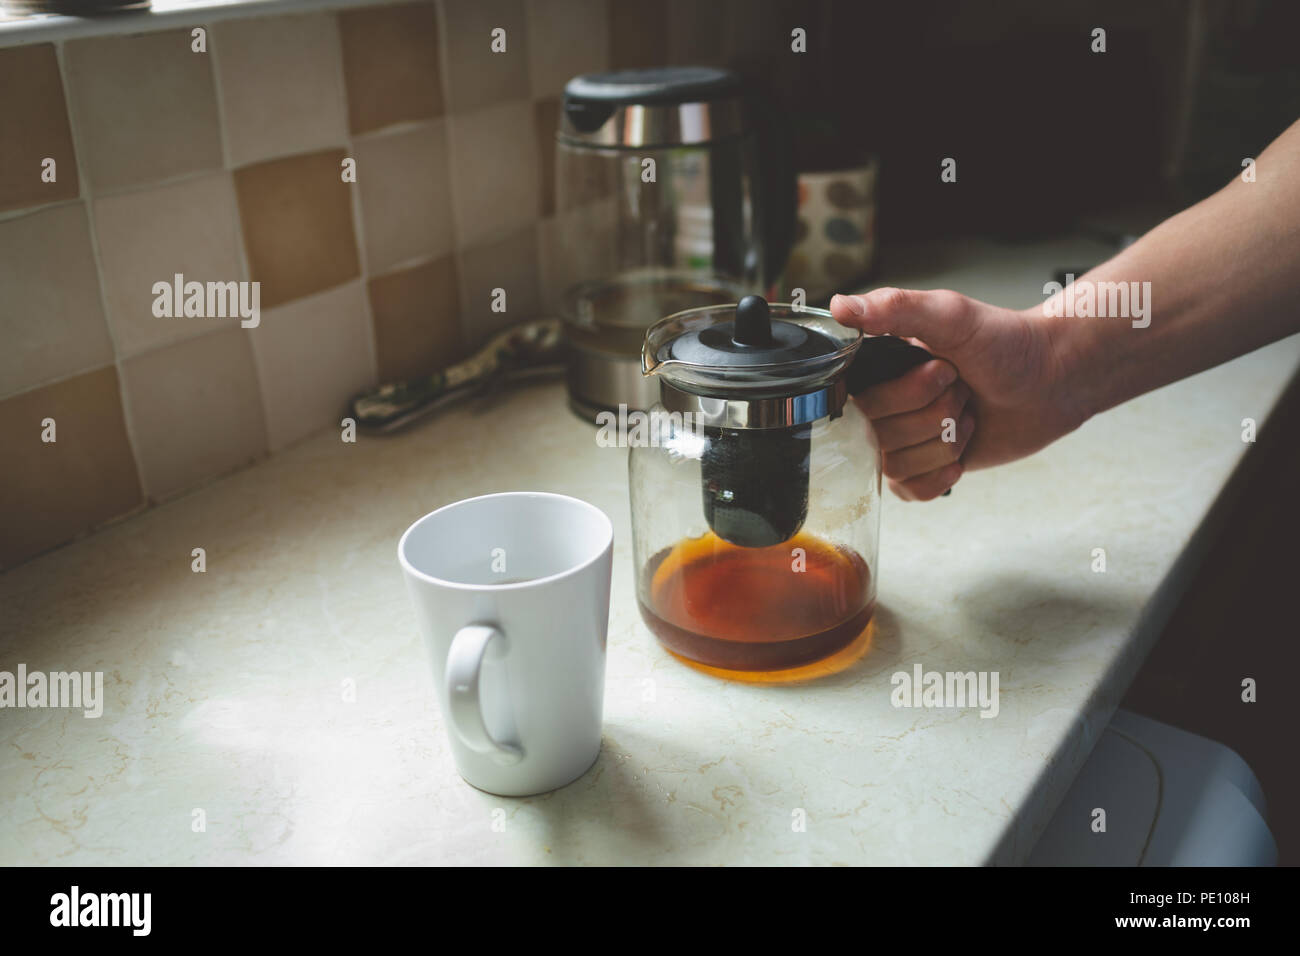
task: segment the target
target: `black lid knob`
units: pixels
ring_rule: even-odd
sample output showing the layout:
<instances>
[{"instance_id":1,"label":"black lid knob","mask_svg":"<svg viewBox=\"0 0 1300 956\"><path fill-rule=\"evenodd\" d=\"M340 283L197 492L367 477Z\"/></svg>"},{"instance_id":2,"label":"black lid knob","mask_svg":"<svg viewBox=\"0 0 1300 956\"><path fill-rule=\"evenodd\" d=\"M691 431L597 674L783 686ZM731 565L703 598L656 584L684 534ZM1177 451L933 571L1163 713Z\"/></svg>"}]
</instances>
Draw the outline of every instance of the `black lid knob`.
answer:
<instances>
[{"instance_id":1,"label":"black lid knob","mask_svg":"<svg viewBox=\"0 0 1300 956\"><path fill-rule=\"evenodd\" d=\"M696 309L694 313L709 312L696 317L703 323L713 319L713 323L684 332L660 346L659 358L671 358L690 365L736 368L790 363L832 354L841 346L830 336L810 326L806 327L794 321L772 317L773 308L759 295L747 295L736 306L724 305L714 309ZM794 313L792 306L779 304L774 307L777 316Z\"/></svg>"},{"instance_id":2,"label":"black lid knob","mask_svg":"<svg viewBox=\"0 0 1300 956\"><path fill-rule=\"evenodd\" d=\"M769 346L773 344L769 305L761 296L749 295L741 299L736 308L732 340L736 345L749 346Z\"/></svg>"}]
</instances>

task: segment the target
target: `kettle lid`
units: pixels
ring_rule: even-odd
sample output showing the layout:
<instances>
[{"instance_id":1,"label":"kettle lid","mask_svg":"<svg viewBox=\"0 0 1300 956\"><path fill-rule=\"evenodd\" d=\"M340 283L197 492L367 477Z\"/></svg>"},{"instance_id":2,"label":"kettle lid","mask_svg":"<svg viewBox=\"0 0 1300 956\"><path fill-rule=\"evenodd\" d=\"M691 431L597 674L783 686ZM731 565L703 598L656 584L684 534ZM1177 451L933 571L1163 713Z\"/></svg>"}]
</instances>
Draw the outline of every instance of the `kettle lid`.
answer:
<instances>
[{"instance_id":1,"label":"kettle lid","mask_svg":"<svg viewBox=\"0 0 1300 956\"><path fill-rule=\"evenodd\" d=\"M740 75L726 69L700 66L681 66L581 75L570 80L565 87L559 137L578 145L620 148L700 145L744 134L747 128L742 105L746 89Z\"/></svg>"},{"instance_id":2,"label":"kettle lid","mask_svg":"<svg viewBox=\"0 0 1300 956\"><path fill-rule=\"evenodd\" d=\"M709 101L741 95L742 81L738 74L726 69L700 66L677 66L581 75L569 80L564 89L566 109L570 103L603 104L608 106L645 105L671 105Z\"/></svg>"}]
</instances>

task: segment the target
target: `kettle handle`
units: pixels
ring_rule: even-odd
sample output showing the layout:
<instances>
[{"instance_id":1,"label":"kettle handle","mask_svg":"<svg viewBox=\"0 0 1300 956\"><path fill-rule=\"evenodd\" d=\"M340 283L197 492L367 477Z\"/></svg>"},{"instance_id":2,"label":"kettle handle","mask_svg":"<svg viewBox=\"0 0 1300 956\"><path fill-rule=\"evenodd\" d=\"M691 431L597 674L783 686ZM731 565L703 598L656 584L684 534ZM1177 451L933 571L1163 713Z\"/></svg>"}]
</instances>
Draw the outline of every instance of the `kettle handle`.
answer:
<instances>
[{"instance_id":1,"label":"kettle handle","mask_svg":"<svg viewBox=\"0 0 1300 956\"><path fill-rule=\"evenodd\" d=\"M889 335L864 337L846 372L845 379L848 394L857 394L870 387L898 377L913 368L933 358L931 353L900 338Z\"/></svg>"},{"instance_id":2,"label":"kettle handle","mask_svg":"<svg viewBox=\"0 0 1300 956\"><path fill-rule=\"evenodd\" d=\"M758 190L762 198L759 227L763 253L762 274L763 286L771 292L777 279L783 274L796 241L797 227L798 185L793 152L794 133L786 110L770 99L759 108L752 109L757 150L761 160L758 164Z\"/></svg>"}]
</instances>

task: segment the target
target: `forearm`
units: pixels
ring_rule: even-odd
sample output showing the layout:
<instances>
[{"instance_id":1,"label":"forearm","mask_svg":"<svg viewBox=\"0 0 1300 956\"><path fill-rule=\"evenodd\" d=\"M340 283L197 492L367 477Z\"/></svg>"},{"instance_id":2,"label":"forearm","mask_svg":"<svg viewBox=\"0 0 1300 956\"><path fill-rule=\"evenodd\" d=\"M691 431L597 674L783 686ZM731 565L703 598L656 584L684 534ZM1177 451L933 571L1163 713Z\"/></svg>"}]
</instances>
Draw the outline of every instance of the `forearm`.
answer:
<instances>
[{"instance_id":1,"label":"forearm","mask_svg":"<svg viewBox=\"0 0 1300 956\"><path fill-rule=\"evenodd\" d=\"M1240 175L1214 195L1161 224L1130 247L1077 280L1076 284L1149 283L1149 325L1141 327L1122 317L1079 317L1062 308L1066 291L1049 300L1048 310L1067 313L1049 321L1072 399L1091 415L1300 330L1300 125L1295 123L1257 158L1256 182L1244 182Z\"/></svg>"}]
</instances>

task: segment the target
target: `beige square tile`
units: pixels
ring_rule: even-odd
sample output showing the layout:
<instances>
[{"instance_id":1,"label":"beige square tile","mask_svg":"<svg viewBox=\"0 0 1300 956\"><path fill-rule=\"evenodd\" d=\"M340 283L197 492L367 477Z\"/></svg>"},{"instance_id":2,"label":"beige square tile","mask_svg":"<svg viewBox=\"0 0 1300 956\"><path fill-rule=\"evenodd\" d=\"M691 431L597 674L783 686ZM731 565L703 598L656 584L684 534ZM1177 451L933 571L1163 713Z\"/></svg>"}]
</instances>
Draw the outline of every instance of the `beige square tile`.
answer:
<instances>
[{"instance_id":1,"label":"beige square tile","mask_svg":"<svg viewBox=\"0 0 1300 956\"><path fill-rule=\"evenodd\" d=\"M38 44L0 50L0 112L4 125L0 141L0 210L22 208L79 196L78 176L62 82L53 44ZM54 182L43 182L43 160L54 159Z\"/></svg>"},{"instance_id":2,"label":"beige square tile","mask_svg":"<svg viewBox=\"0 0 1300 956\"><path fill-rule=\"evenodd\" d=\"M343 145L347 136L337 20L331 13L228 21L215 24L212 30L225 133L231 162L236 166L280 156L313 151Z\"/></svg>"},{"instance_id":3,"label":"beige square tile","mask_svg":"<svg viewBox=\"0 0 1300 956\"><path fill-rule=\"evenodd\" d=\"M103 313L84 203L76 203L39 211L0 223L0 348L0 395L10 394L61 377L113 362L113 349Z\"/></svg>"},{"instance_id":4,"label":"beige square tile","mask_svg":"<svg viewBox=\"0 0 1300 956\"><path fill-rule=\"evenodd\" d=\"M443 15L449 112L461 113L529 96L529 52L528 21L522 0L479 0L469 3L451 1L443 4ZM493 52L493 31L499 28L505 31L505 51Z\"/></svg>"},{"instance_id":5,"label":"beige square tile","mask_svg":"<svg viewBox=\"0 0 1300 956\"><path fill-rule=\"evenodd\" d=\"M395 6L369 7L341 12L338 16L350 128L354 133L374 130L400 122L430 118L444 114L444 106L438 55L438 30L435 9L432 3L412 3Z\"/></svg>"},{"instance_id":6,"label":"beige square tile","mask_svg":"<svg viewBox=\"0 0 1300 956\"><path fill-rule=\"evenodd\" d=\"M261 304L266 309L356 278L360 271L349 191L357 186L341 181L343 150L334 150L268 161L236 170L234 175L244 241L252 280L261 282Z\"/></svg>"},{"instance_id":7,"label":"beige square tile","mask_svg":"<svg viewBox=\"0 0 1300 956\"><path fill-rule=\"evenodd\" d=\"M236 328L173 344L122 362L125 395L146 496L155 502L243 466L266 454L267 436L248 331Z\"/></svg>"},{"instance_id":8,"label":"beige square tile","mask_svg":"<svg viewBox=\"0 0 1300 956\"><path fill-rule=\"evenodd\" d=\"M364 288L360 282L352 282L266 312L259 327L250 331L272 452L324 427L339 424L349 398L377 381L372 356L371 325L366 309Z\"/></svg>"},{"instance_id":9,"label":"beige square tile","mask_svg":"<svg viewBox=\"0 0 1300 956\"><path fill-rule=\"evenodd\" d=\"M353 144L357 165L368 269L371 274L382 274L401 262L419 257L436 257L448 254L455 246L452 212L446 121L439 119L426 126L364 137Z\"/></svg>"},{"instance_id":10,"label":"beige square tile","mask_svg":"<svg viewBox=\"0 0 1300 956\"><path fill-rule=\"evenodd\" d=\"M535 97L557 97L562 94L565 83L574 76L608 71L610 62L609 35L609 0L527 0L527 13L531 90Z\"/></svg>"},{"instance_id":11,"label":"beige square tile","mask_svg":"<svg viewBox=\"0 0 1300 956\"><path fill-rule=\"evenodd\" d=\"M73 111L90 183L96 190L150 182L184 173L221 167L223 160L210 55L192 52L189 28L130 36L100 37L67 42L64 53L70 81Z\"/></svg>"},{"instance_id":12,"label":"beige square tile","mask_svg":"<svg viewBox=\"0 0 1300 956\"><path fill-rule=\"evenodd\" d=\"M423 265L370 280L368 290L372 309L379 380L392 381L429 374L463 357L464 351L459 320L459 299L455 259L450 256Z\"/></svg>"},{"instance_id":13,"label":"beige square tile","mask_svg":"<svg viewBox=\"0 0 1300 956\"><path fill-rule=\"evenodd\" d=\"M463 251L459 254L461 275L462 327L465 339L470 346L477 346L502 328L539 317L541 302L537 239L535 226L530 226L505 239ZM496 288L505 292L505 312L493 312L492 305Z\"/></svg>"},{"instance_id":14,"label":"beige square tile","mask_svg":"<svg viewBox=\"0 0 1300 956\"><path fill-rule=\"evenodd\" d=\"M153 313L155 282L173 283L175 274L184 275L184 281L242 281L235 197L230 174L221 172L155 188L116 195L94 201L95 225L109 318L120 356L127 357L163 345L240 324L238 318L157 317Z\"/></svg>"},{"instance_id":15,"label":"beige square tile","mask_svg":"<svg viewBox=\"0 0 1300 956\"><path fill-rule=\"evenodd\" d=\"M451 118L453 194L457 240L462 247L477 245L513 234L538 219L540 204L540 174L533 105L525 100Z\"/></svg>"},{"instance_id":16,"label":"beige square tile","mask_svg":"<svg viewBox=\"0 0 1300 956\"><path fill-rule=\"evenodd\" d=\"M5 449L4 467L0 467L0 570L69 540L89 528L131 511L142 503L142 495L125 427L116 371L109 366L0 401L0 447ZM42 420L53 418L56 442L42 441Z\"/></svg>"}]
</instances>

